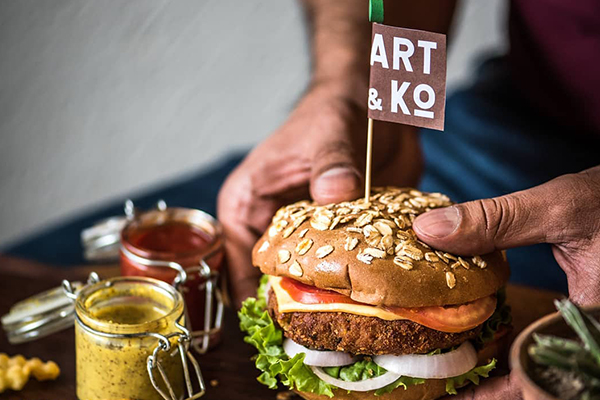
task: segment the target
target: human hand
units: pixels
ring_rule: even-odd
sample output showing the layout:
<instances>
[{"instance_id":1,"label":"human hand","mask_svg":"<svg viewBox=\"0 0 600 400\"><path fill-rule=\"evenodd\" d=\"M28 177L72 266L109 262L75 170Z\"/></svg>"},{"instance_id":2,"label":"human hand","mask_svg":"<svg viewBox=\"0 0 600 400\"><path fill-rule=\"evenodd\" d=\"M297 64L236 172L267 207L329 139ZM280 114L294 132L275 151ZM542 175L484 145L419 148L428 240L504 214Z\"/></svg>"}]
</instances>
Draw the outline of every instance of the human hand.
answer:
<instances>
[{"instance_id":1,"label":"human hand","mask_svg":"<svg viewBox=\"0 0 600 400\"><path fill-rule=\"evenodd\" d=\"M260 234L264 231L278 208L294 201L311 197L321 204L353 199L361 196L363 192L363 177L366 136L366 110L334 89L323 84L312 87L284 124L265 141L253 150L236 170L227 179L219 194L218 203L218 216L224 227L226 238L226 250L232 294L238 306L246 297L254 295L260 271L251 266L251 251ZM373 169L374 184L415 185L421 168L421 160L415 128L376 122L374 130Z\"/></svg>"},{"instance_id":2,"label":"human hand","mask_svg":"<svg viewBox=\"0 0 600 400\"><path fill-rule=\"evenodd\" d=\"M416 233L421 240L438 249L459 254L485 254L497 249L505 249L541 243L551 243L555 258L567 275L570 299L581 305L600 303L600 166L576 174L564 175L534 188L495 198L474 201L428 212L418 217L413 226Z\"/></svg>"},{"instance_id":3,"label":"human hand","mask_svg":"<svg viewBox=\"0 0 600 400\"><path fill-rule=\"evenodd\" d=\"M412 226L420 239L435 248L461 255L484 254L497 249L504 249L541 243L550 243L556 260L567 275L570 298L579 305L600 304L600 166L575 174L565 175L531 189L495 198L469 202L442 209L433 210L418 217ZM514 376L507 376L487 380L479 387L467 388L457 396L452 396L451 400L464 400L469 399L488 400L501 398L520 399L520 390Z\"/></svg>"}]
</instances>

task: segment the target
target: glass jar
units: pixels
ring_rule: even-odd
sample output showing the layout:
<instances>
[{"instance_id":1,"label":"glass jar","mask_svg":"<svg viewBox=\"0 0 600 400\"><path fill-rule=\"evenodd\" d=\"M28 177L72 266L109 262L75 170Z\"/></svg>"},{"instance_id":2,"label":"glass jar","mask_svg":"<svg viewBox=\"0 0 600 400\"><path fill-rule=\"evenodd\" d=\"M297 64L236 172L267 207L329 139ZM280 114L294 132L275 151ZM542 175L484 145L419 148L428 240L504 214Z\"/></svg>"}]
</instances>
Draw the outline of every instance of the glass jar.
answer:
<instances>
[{"instance_id":1,"label":"glass jar","mask_svg":"<svg viewBox=\"0 0 600 400\"><path fill-rule=\"evenodd\" d=\"M150 278L119 277L102 281L92 280L91 284L76 292L65 282L65 293L75 300L76 374L77 397L81 400L110 400L115 399L174 400L183 398L185 380L189 400L198 398L205 392L198 364L188 350L190 339L189 332L184 326L184 302L179 292L169 284ZM187 360L193 364L200 386L200 392L193 396Z\"/></svg>"},{"instance_id":2,"label":"glass jar","mask_svg":"<svg viewBox=\"0 0 600 400\"><path fill-rule=\"evenodd\" d=\"M174 282L177 276L177 270L184 269L186 277L182 289L189 317L189 326L192 331L192 345L198 352L203 353L220 341L220 333L223 309L223 301L219 285L219 277L223 262L223 235L221 226L212 216L200 210L181 208L168 208L166 206L159 209L133 214L121 233L121 249L120 253L121 273L126 276L141 276L150 277L167 282Z\"/></svg>"}]
</instances>

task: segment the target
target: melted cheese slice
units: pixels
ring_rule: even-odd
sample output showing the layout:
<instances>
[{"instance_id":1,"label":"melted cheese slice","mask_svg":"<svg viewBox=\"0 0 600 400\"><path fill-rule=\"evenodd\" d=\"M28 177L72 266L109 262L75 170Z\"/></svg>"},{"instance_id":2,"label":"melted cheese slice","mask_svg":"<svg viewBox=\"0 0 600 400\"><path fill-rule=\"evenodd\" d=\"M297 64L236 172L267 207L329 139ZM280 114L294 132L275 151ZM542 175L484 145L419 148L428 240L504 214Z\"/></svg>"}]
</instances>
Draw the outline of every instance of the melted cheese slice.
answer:
<instances>
[{"instance_id":1,"label":"melted cheese slice","mask_svg":"<svg viewBox=\"0 0 600 400\"><path fill-rule=\"evenodd\" d=\"M286 290L280 286L281 277L269 276L269 281L277 299L278 307L279 312L283 313L292 312L341 312L370 317L376 317L385 320L403 320L404 318L393 313L374 306L359 304L338 303L318 304L305 304L295 301Z\"/></svg>"}]
</instances>

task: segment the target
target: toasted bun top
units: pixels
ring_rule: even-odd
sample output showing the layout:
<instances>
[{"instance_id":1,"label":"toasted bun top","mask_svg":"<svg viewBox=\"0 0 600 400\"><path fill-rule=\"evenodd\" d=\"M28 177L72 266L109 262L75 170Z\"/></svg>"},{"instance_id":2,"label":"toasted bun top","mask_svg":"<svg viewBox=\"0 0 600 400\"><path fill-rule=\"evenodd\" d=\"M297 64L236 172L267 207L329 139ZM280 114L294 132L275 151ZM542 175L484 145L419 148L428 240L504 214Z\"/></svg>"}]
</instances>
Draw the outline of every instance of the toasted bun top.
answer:
<instances>
[{"instance_id":1,"label":"toasted bun top","mask_svg":"<svg viewBox=\"0 0 600 400\"><path fill-rule=\"evenodd\" d=\"M373 188L370 205L366 205L363 199L322 206L306 201L299 202L279 209L266 232L253 248L253 263L265 274L289 277L310 285L339 292L359 302L381 306L420 307L462 304L496 293L509 279L509 267L504 254L498 251L482 256L461 257L432 249L417 239L411 225L416 216L434 208L445 207L452 204L446 196L438 193L423 193L412 188Z\"/></svg>"}]
</instances>

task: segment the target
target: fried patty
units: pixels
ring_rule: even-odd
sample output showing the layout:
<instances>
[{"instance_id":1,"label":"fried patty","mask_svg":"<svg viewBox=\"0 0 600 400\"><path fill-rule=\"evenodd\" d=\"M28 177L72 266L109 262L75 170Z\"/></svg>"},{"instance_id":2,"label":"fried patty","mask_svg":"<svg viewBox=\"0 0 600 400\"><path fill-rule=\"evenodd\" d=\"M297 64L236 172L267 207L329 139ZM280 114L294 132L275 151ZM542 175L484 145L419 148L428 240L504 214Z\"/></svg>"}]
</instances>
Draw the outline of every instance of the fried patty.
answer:
<instances>
[{"instance_id":1,"label":"fried patty","mask_svg":"<svg viewBox=\"0 0 600 400\"><path fill-rule=\"evenodd\" d=\"M353 354L374 355L391 354L395 355L408 354L421 354L458 345L477 336L481 330L481 326L462 333L449 333L438 331L408 320L389 321L374 317L363 316L340 312L299 312L279 313L277 306L277 300L272 288L269 293L268 310L272 318L282 328L285 336L308 348L318 350L329 350L347 352Z\"/></svg>"}]
</instances>

